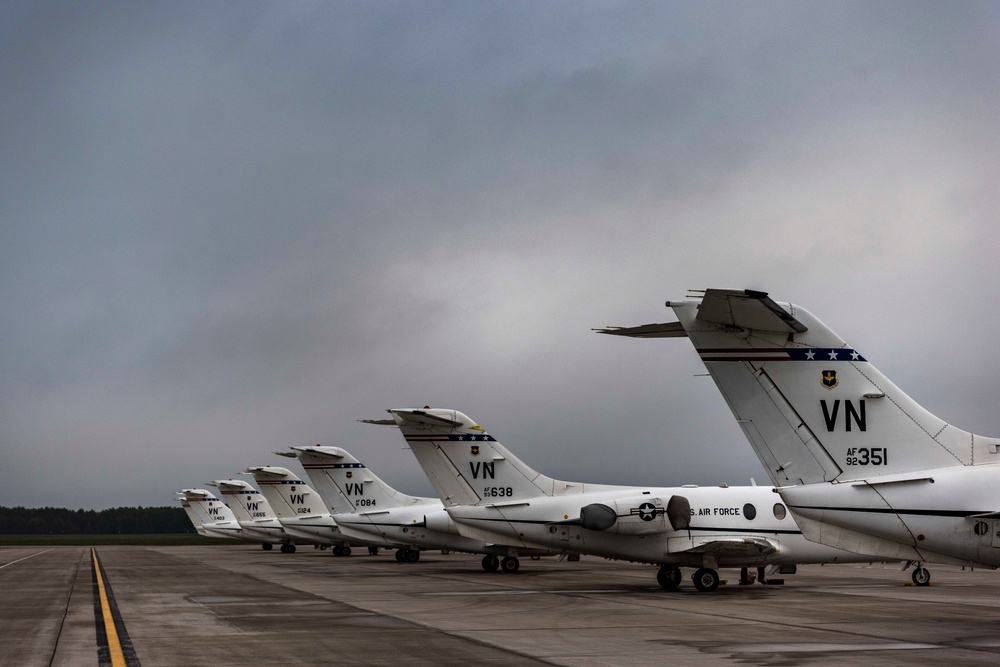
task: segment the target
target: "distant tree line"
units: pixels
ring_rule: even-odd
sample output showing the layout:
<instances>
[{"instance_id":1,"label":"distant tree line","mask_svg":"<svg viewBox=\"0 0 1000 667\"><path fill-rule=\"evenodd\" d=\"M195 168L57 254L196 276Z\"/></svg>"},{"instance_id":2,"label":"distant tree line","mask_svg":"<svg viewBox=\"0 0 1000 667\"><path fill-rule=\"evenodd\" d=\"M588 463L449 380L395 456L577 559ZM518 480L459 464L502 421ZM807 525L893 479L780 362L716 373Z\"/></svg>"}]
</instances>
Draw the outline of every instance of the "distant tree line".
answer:
<instances>
[{"instance_id":1,"label":"distant tree line","mask_svg":"<svg viewBox=\"0 0 1000 667\"><path fill-rule=\"evenodd\" d=\"M73 510L49 507L41 508L7 507L0 506L0 534L8 535L101 534L154 534L195 533L193 526L181 507L125 507L102 510Z\"/></svg>"}]
</instances>

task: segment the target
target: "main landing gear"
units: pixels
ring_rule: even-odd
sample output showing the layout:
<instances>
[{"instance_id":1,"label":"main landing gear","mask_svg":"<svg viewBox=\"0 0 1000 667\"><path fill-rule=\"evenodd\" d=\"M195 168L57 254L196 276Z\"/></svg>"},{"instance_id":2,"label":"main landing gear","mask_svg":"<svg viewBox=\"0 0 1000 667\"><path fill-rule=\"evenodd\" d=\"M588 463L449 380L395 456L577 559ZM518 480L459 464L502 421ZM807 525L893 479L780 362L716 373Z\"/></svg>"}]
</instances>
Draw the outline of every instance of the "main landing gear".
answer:
<instances>
[{"instance_id":1,"label":"main landing gear","mask_svg":"<svg viewBox=\"0 0 1000 667\"><path fill-rule=\"evenodd\" d=\"M495 572L499 569L505 573L512 574L518 572L519 568L519 558L511 556L504 557L501 561L497 555L485 555L482 561L482 567L485 572Z\"/></svg>"},{"instance_id":2,"label":"main landing gear","mask_svg":"<svg viewBox=\"0 0 1000 667\"><path fill-rule=\"evenodd\" d=\"M261 546L263 551L268 551L272 550L273 546L271 543L263 543Z\"/></svg>"},{"instance_id":3,"label":"main landing gear","mask_svg":"<svg viewBox=\"0 0 1000 667\"><path fill-rule=\"evenodd\" d=\"M289 542L281 544L280 551L283 553L295 553L296 549L295 545Z\"/></svg>"},{"instance_id":4,"label":"main landing gear","mask_svg":"<svg viewBox=\"0 0 1000 667\"><path fill-rule=\"evenodd\" d=\"M660 567L657 573L657 581L662 588L666 590L674 590L678 588L681 582L682 577L679 567L672 565L665 565Z\"/></svg>"},{"instance_id":5,"label":"main landing gear","mask_svg":"<svg viewBox=\"0 0 1000 667\"><path fill-rule=\"evenodd\" d=\"M338 557L346 557L351 555L351 549L349 546L333 545L331 550L333 556Z\"/></svg>"},{"instance_id":6,"label":"main landing gear","mask_svg":"<svg viewBox=\"0 0 1000 667\"><path fill-rule=\"evenodd\" d=\"M420 554L419 550L413 549L398 549L395 553L395 559L399 562L417 562L420 558Z\"/></svg>"},{"instance_id":7,"label":"main landing gear","mask_svg":"<svg viewBox=\"0 0 1000 667\"><path fill-rule=\"evenodd\" d=\"M699 568L692 576L693 583L696 589L701 592L714 592L718 587L720 582L720 578L716 570L709 568Z\"/></svg>"},{"instance_id":8,"label":"main landing gear","mask_svg":"<svg viewBox=\"0 0 1000 667\"><path fill-rule=\"evenodd\" d=\"M720 577L715 569L702 567L692 575L692 581L696 589L701 592L714 592L720 584ZM682 580L680 568L674 565L662 565L657 572L657 582L664 590L677 590Z\"/></svg>"}]
</instances>

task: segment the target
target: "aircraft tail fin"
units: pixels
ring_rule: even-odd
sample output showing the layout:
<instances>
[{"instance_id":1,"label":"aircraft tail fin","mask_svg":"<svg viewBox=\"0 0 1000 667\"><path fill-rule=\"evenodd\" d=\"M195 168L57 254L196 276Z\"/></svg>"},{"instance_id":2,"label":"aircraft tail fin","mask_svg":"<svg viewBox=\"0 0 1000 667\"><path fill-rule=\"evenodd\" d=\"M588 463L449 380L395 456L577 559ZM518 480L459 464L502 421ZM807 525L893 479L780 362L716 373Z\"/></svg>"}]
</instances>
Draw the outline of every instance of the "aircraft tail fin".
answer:
<instances>
[{"instance_id":1,"label":"aircraft tail fin","mask_svg":"<svg viewBox=\"0 0 1000 667\"><path fill-rule=\"evenodd\" d=\"M222 495L224 500L240 522L255 523L278 520L276 514L266 498L256 489L244 480L228 479L226 480L216 480L210 484L217 487Z\"/></svg>"},{"instance_id":2,"label":"aircraft tail fin","mask_svg":"<svg viewBox=\"0 0 1000 667\"><path fill-rule=\"evenodd\" d=\"M298 457L312 484L328 503L332 513L353 513L375 508L382 509L410 506L427 502L432 499L410 496L393 488L376 475L348 451L338 447L317 445L312 447L292 447L291 455Z\"/></svg>"},{"instance_id":3,"label":"aircraft tail fin","mask_svg":"<svg viewBox=\"0 0 1000 667\"><path fill-rule=\"evenodd\" d=\"M999 460L1000 440L982 437L957 429L925 410L878 371L865 357L809 312L797 306L773 301L764 291L708 289L700 300L668 302L775 484L782 485L862 479ZM609 334L630 335L625 329L606 330Z\"/></svg>"},{"instance_id":4,"label":"aircraft tail fin","mask_svg":"<svg viewBox=\"0 0 1000 667\"><path fill-rule=\"evenodd\" d=\"M273 509L279 520L318 516L328 514L325 504L320 496L305 482L289 470L282 467L264 466L247 468L245 472L253 476L264 496Z\"/></svg>"},{"instance_id":5,"label":"aircraft tail fin","mask_svg":"<svg viewBox=\"0 0 1000 667\"><path fill-rule=\"evenodd\" d=\"M453 410L423 408L419 409L392 409L388 411L392 416L445 506L497 503L555 494L557 482L526 465L466 415Z\"/></svg>"}]
</instances>

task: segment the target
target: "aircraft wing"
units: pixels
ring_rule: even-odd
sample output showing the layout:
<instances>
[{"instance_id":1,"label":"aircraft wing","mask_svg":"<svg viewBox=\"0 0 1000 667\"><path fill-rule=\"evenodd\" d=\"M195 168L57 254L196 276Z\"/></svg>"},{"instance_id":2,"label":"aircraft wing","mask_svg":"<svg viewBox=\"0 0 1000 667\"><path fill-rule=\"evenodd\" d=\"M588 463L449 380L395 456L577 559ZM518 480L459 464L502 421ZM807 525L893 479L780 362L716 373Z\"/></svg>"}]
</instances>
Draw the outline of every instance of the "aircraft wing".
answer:
<instances>
[{"instance_id":1,"label":"aircraft wing","mask_svg":"<svg viewBox=\"0 0 1000 667\"><path fill-rule=\"evenodd\" d=\"M710 554L732 556L736 555L755 556L771 554L779 551L779 545L763 537L715 536L701 536L692 538L672 538L668 547L668 553L687 553Z\"/></svg>"}]
</instances>

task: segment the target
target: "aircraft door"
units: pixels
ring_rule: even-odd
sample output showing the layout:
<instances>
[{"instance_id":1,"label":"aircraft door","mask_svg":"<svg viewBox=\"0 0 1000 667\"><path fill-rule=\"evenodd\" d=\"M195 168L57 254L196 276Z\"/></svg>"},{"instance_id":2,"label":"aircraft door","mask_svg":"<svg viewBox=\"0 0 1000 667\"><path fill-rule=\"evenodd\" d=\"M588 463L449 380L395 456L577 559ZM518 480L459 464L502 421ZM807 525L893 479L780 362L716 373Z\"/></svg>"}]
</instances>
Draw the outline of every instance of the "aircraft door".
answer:
<instances>
[{"instance_id":1,"label":"aircraft door","mask_svg":"<svg viewBox=\"0 0 1000 667\"><path fill-rule=\"evenodd\" d=\"M995 548L1000 548L1000 520L993 520L990 522L992 530L992 546Z\"/></svg>"}]
</instances>

